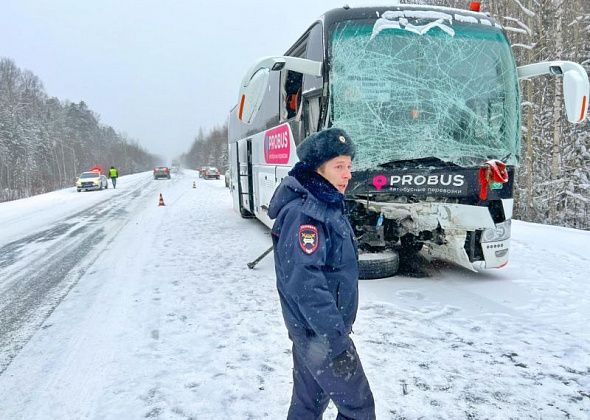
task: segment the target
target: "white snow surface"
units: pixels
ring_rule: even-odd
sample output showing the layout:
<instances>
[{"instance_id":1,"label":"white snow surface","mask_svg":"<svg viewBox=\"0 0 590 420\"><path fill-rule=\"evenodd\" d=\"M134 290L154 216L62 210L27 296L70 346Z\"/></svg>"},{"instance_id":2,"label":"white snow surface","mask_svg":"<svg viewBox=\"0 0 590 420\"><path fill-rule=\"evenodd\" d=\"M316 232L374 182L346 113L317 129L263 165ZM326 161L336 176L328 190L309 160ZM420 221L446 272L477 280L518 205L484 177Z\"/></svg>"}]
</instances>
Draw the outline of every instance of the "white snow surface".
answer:
<instances>
[{"instance_id":1,"label":"white snow surface","mask_svg":"<svg viewBox=\"0 0 590 420\"><path fill-rule=\"evenodd\" d=\"M242 219L233 209L230 195L222 180L201 181L194 171L186 171L168 180L153 180L150 173L119 177L117 190L78 193L72 188L0 205L0 313L19 298L17 281L61 279L17 330L6 331L9 315L0 316L0 419L286 419L291 393L291 347L283 324L275 283L272 253L251 271L245 266L271 245L268 229L258 221ZM588 290L590 262L590 232L513 221L510 265L502 269L478 273L435 262L426 267L431 277L417 278L403 276L360 282L360 305L353 336L374 394L378 419L590 419L590 301ZM331 403L324 419L335 419L337 410ZM158 207L159 192L167 205ZM65 256L76 255L74 263Z\"/></svg>"}]
</instances>

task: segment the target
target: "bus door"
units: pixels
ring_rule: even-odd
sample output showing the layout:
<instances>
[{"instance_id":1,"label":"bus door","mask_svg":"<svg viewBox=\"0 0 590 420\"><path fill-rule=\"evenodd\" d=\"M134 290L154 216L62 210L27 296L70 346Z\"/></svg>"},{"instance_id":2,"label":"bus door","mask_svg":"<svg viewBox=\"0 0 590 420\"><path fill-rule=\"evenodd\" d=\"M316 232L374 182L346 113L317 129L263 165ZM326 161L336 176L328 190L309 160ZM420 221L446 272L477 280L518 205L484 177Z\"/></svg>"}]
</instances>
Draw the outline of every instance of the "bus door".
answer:
<instances>
[{"instance_id":1,"label":"bus door","mask_svg":"<svg viewBox=\"0 0 590 420\"><path fill-rule=\"evenodd\" d=\"M323 77L319 75L303 74L295 71L283 70L282 75L281 86L280 121L289 123L296 146L309 135L319 130L323 123L321 109L323 99L324 87ZM324 62L323 30L322 23L318 21L300 42L289 50L288 55L293 57L302 58L317 62Z\"/></svg>"},{"instance_id":2,"label":"bus door","mask_svg":"<svg viewBox=\"0 0 590 420\"><path fill-rule=\"evenodd\" d=\"M252 161L252 144L251 139L239 140L236 144L237 148L236 158L237 156L238 180L238 190L240 213L243 217L253 217L254 213L253 202Z\"/></svg>"}]
</instances>

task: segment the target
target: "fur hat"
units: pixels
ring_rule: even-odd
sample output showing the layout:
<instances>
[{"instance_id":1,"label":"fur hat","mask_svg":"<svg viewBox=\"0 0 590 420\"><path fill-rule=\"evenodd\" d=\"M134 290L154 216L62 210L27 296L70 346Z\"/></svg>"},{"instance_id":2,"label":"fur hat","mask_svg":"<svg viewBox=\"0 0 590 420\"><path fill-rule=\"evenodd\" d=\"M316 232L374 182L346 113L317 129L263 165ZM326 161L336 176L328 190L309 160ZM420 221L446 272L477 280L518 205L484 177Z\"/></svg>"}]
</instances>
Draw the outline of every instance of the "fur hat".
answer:
<instances>
[{"instance_id":1,"label":"fur hat","mask_svg":"<svg viewBox=\"0 0 590 420\"><path fill-rule=\"evenodd\" d=\"M338 156L350 156L353 160L356 151L356 147L346 132L341 129L332 127L312 134L305 139L298 145L296 151L297 155L301 161L306 163L316 169L326 162Z\"/></svg>"}]
</instances>

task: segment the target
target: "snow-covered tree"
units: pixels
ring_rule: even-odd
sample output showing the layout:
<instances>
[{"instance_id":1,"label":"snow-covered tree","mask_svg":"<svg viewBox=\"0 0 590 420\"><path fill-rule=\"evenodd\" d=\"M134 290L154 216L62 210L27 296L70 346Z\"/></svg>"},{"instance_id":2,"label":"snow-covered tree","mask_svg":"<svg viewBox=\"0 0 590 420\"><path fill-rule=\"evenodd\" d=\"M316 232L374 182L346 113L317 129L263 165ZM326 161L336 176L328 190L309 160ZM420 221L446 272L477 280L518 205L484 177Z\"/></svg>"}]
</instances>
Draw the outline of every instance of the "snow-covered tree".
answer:
<instances>
[{"instance_id":1,"label":"snow-covered tree","mask_svg":"<svg viewBox=\"0 0 590 420\"><path fill-rule=\"evenodd\" d=\"M62 103L56 98L47 97L41 81L32 72L20 70L13 61L3 57L0 61L0 202L29 196L72 185L75 178L80 172L98 164L104 167L115 165L125 174L149 169L154 166L155 157L110 127L100 124L98 115L88 108L85 103Z\"/></svg>"}]
</instances>

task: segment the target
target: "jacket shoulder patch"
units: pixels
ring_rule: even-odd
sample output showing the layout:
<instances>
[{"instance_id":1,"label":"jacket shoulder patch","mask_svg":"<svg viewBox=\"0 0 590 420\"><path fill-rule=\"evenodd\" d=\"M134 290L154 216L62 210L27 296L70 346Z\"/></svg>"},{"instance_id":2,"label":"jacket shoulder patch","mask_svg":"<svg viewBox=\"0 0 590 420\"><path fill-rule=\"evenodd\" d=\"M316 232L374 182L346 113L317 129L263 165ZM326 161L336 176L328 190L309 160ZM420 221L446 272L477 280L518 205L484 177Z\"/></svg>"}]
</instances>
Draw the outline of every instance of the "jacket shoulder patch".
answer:
<instances>
[{"instance_id":1,"label":"jacket shoulder patch","mask_svg":"<svg viewBox=\"0 0 590 420\"><path fill-rule=\"evenodd\" d=\"M314 253L317 249L319 244L319 239L317 227L313 225L308 224L304 224L299 226L299 231L298 236L299 240L299 244L304 253L309 255Z\"/></svg>"}]
</instances>

